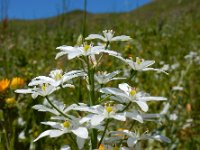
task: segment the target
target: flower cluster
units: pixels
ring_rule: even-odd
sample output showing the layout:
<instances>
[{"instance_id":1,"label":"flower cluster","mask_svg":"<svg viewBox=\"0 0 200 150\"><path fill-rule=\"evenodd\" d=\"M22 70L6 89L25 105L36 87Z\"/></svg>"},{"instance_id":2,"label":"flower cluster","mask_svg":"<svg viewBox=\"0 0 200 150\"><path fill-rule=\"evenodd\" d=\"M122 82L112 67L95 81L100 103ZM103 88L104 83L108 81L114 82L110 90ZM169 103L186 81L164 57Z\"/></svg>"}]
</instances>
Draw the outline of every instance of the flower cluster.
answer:
<instances>
[{"instance_id":1,"label":"flower cluster","mask_svg":"<svg viewBox=\"0 0 200 150\"><path fill-rule=\"evenodd\" d=\"M12 77L12 80L7 79L7 78L0 80L0 101L4 103L1 103L0 108L4 108L6 107L10 108L14 106L17 99L17 96L14 97L10 95L14 95L11 93L18 88L20 88L24 86L25 82L26 81L22 78L18 77L14 77L13 79Z\"/></svg>"},{"instance_id":2,"label":"flower cluster","mask_svg":"<svg viewBox=\"0 0 200 150\"><path fill-rule=\"evenodd\" d=\"M49 76L39 76L31 80L29 89L19 89L15 91L18 93L30 93L34 99L40 96L44 97L48 104L42 104L33 106L34 109L44 112L48 112L52 114L51 121L41 122L44 125L49 125L52 129L47 130L40 134L34 141L47 136L54 138L66 134L70 137L73 142L64 146L60 149L101 149L104 147L123 149L133 149L137 147L140 140L146 140L151 139L166 142L171 142L168 138L160 135L157 133L146 133L140 134L133 131L133 124L136 120L139 123L143 123L144 121L154 119L157 114L145 114L149 110L148 101L166 101L167 99L161 96L153 96L143 91L141 91L125 82L127 77L118 76L122 71L119 70L108 73L99 69L100 62L104 61L104 56L112 56L128 66L135 72L152 71L150 70L167 73L163 69L149 68L156 62L152 60L146 60L136 57L135 61L132 59L123 58L120 53L110 49L110 43L116 41L128 41L132 39L128 36L123 35L114 37L114 32L110 30L103 31L103 35L96 34L92 34L85 38L87 41L95 39L105 42L105 46L95 46L84 43L78 46L64 46L56 47L59 51L56 56L56 60L66 54L69 60L76 59L81 63L82 70L74 70L64 73L62 69L57 69L50 72ZM81 80L85 80L87 93L83 100L71 105L67 106L60 101L51 99L50 97L55 91L64 89L77 87L74 81L77 77ZM117 87L107 87L108 83L114 80L118 84ZM118 131L117 129L122 127L124 123L130 124L130 126L127 125L124 130ZM84 84L80 81L79 88L83 88ZM89 142L86 146L85 142Z\"/></svg>"}]
</instances>

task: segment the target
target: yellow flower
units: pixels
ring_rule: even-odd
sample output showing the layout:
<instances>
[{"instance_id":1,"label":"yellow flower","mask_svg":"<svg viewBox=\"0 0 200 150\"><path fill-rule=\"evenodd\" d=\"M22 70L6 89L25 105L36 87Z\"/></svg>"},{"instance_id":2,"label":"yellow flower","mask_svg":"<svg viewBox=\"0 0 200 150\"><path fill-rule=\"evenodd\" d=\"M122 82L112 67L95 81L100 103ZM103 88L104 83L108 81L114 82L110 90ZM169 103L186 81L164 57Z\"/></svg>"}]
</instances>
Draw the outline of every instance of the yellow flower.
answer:
<instances>
[{"instance_id":1,"label":"yellow flower","mask_svg":"<svg viewBox=\"0 0 200 150\"><path fill-rule=\"evenodd\" d=\"M11 82L11 83L10 87L14 89L15 89L19 88L23 86L25 82L24 79L23 79L19 77L14 77Z\"/></svg>"},{"instance_id":2,"label":"yellow flower","mask_svg":"<svg viewBox=\"0 0 200 150\"><path fill-rule=\"evenodd\" d=\"M12 97L10 98L6 98L5 102L9 105L13 104L17 101Z\"/></svg>"},{"instance_id":3,"label":"yellow flower","mask_svg":"<svg viewBox=\"0 0 200 150\"><path fill-rule=\"evenodd\" d=\"M99 148L99 150L105 150L103 145L101 144Z\"/></svg>"},{"instance_id":4,"label":"yellow flower","mask_svg":"<svg viewBox=\"0 0 200 150\"><path fill-rule=\"evenodd\" d=\"M8 87L10 83L10 80L6 79L4 79L0 81L0 92L1 92L5 91Z\"/></svg>"}]
</instances>

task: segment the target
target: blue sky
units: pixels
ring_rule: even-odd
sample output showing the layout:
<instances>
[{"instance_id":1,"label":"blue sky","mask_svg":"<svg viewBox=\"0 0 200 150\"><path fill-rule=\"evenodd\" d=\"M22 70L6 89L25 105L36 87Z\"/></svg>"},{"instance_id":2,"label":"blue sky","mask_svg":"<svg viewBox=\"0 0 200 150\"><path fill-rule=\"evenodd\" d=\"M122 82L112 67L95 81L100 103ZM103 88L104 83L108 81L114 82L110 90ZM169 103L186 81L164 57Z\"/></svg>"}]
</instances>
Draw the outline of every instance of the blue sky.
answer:
<instances>
[{"instance_id":1,"label":"blue sky","mask_svg":"<svg viewBox=\"0 0 200 150\"><path fill-rule=\"evenodd\" d=\"M83 4L84 0L8 0L9 1L8 10L8 17L12 19L14 18L23 19L29 19L44 18L58 15L59 13L63 12L62 1L66 1L66 9L67 11L71 11L77 9L83 9ZM150 2L150 0L87 0L88 4L87 8L89 12L95 13L114 12L123 12L132 10L135 8Z\"/></svg>"}]
</instances>

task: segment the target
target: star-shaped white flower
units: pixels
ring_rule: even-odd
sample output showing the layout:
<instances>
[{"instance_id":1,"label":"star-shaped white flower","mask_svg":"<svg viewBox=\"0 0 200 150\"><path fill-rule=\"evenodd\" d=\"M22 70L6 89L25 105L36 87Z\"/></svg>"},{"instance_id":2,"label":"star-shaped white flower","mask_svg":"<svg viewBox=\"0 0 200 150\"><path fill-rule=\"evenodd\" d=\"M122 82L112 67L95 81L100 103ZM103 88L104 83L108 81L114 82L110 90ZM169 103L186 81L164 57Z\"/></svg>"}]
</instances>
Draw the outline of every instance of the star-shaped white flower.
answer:
<instances>
[{"instance_id":1,"label":"star-shaped white flower","mask_svg":"<svg viewBox=\"0 0 200 150\"><path fill-rule=\"evenodd\" d=\"M78 137L83 139L87 139L88 137L88 132L87 128L83 127L80 127L78 123L71 120L65 120L63 123L50 121L46 122L41 122L42 124L51 126L54 129L47 130L41 133L34 141L34 142L46 136L48 136L52 138L58 137L62 135L67 133L71 133L71 132L77 136Z\"/></svg>"},{"instance_id":2,"label":"star-shaped white flower","mask_svg":"<svg viewBox=\"0 0 200 150\"><path fill-rule=\"evenodd\" d=\"M56 48L60 50L60 52L56 55L56 59L64 55L68 55L68 58L69 60L80 56L90 56L97 55L101 53L105 53L113 56L119 56L120 54L114 51L110 50L105 50L104 46L95 46L89 45L85 45L83 46L76 47L68 46L61 46Z\"/></svg>"},{"instance_id":3,"label":"star-shaped white flower","mask_svg":"<svg viewBox=\"0 0 200 150\"><path fill-rule=\"evenodd\" d=\"M107 42L120 41L126 41L131 40L130 36L123 35L119 36L115 36L114 38L114 32L111 30L104 30L103 33L103 35L97 34L91 34L87 37L84 39L87 40L99 39L102 40L103 42Z\"/></svg>"},{"instance_id":4,"label":"star-shaped white flower","mask_svg":"<svg viewBox=\"0 0 200 150\"><path fill-rule=\"evenodd\" d=\"M155 68L149 67L155 63L155 61L153 60L147 60L141 59L138 57L136 57L136 61L134 61L131 59L125 59L119 56L118 58L120 59L130 66L131 68L132 69L136 71L153 71L162 72L166 74L169 74L162 69Z\"/></svg>"},{"instance_id":5,"label":"star-shaped white flower","mask_svg":"<svg viewBox=\"0 0 200 150\"><path fill-rule=\"evenodd\" d=\"M90 121L92 126L96 126L99 125L106 119L112 118L117 120L124 121L126 120L125 113L117 113L117 110L118 112L121 108L121 105L110 106L106 106L104 107L100 105L96 105L96 106L89 107L85 107L85 110L82 111L87 111L93 113L91 114L90 114L82 118L80 121L82 123Z\"/></svg>"},{"instance_id":6,"label":"star-shaped white flower","mask_svg":"<svg viewBox=\"0 0 200 150\"><path fill-rule=\"evenodd\" d=\"M43 76L39 76L31 80L31 82L27 85L30 86L36 86L41 84L45 84L47 83L55 87L62 86L63 88L66 87L74 87L73 85L69 84L63 84L66 82L72 79L77 77L86 76L86 73L84 71L80 70L73 70L69 72L63 74L63 71L61 69L58 69L51 71L49 75L50 77Z\"/></svg>"},{"instance_id":7,"label":"star-shaped white flower","mask_svg":"<svg viewBox=\"0 0 200 150\"><path fill-rule=\"evenodd\" d=\"M159 97L149 96L145 93L143 92L136 92L135 88L133 88L126 83L121 83L123 84L119 84L119 88L112 88L108 87L100 89L100 92L107 94L115 95L109 98L112 98L114 100L121 101L119 102L126 103L133 102L137 103L140 108L144 111L148 111L148 106L146 102L148 101L152 101L152 100L156 101L160 101L167 100L167 99L163 97Z\"/></svg>"},{"instance_id":8,"label":"star-shaped white flower","mask_svg":"<svg viewBox=\"0 0 200 150\"><path fill-rule=\"evenodd\" d=\"M57 88L47 83L43 84L41 84L36 87L36 86L32 88L26 89L21 89L15 90L16 93L27 94L31 94L33 99L38 98L36 97L40 96L44 97L47 96L51 94L55 91L59 89L57 86Z\"/></svg>"},{"instance_id":9,"label":"star-shaped white flower","mask_svg":"<svg viewBox=\"0 0 200 150\"><path fill-rule=\"evenodd\" d=\"M95 74L95 76L94 76L96 81L100 84L105 84L109 82L109 81L116 80L124 79L126 78L115 77L115 78L113 77L120 73L120 71L115 71L111 73L103 72L97 72L99 73Z\"/></svg>"},{"instance_id":10,"label":"star-shaped white flower","mask_svg":"<svg viewBox=\"0 0 200 150\"><path fill-rule=\"evenodd\" d=\"M127 144L129 148L133 148L137 143L138 141L143 140L153 139L159 141L163 142L170 143L170 139L164 136L156 134L157 135L151 135L146 133L148 132L146 132L141 135L138 134L140 133L133 132L126 130L122 130L124 131L114 131L110 133L116 135L122 134L126 135L128 137L127 142Z\"/></svg>"}]
</instances>

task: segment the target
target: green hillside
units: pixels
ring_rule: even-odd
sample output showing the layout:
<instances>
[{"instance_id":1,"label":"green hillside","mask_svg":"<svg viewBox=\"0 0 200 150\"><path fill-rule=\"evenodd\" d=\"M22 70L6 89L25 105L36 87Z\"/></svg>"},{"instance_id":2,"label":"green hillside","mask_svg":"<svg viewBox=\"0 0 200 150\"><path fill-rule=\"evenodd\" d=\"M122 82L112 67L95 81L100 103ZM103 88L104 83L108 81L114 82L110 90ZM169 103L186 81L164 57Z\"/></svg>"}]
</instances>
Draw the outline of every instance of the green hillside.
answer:
<instances>
[{"instance_id":1,"label":"green hillside","mask_svg":"<svg viewBox=\"0 0 200 150\"><path fill-rule=\"evenodd\" d=\"M136 83L145 90L150 91L156 95L162 94L169 98L171 108L168 110L172 113L178 113L178 120L173 122L166 118L159 126L152 123L143 123L149 129L156 128L171 139L172 143L167 145L161 143L151 148L158 149L195 149L200 149L200 119L199 115L200 111L200 62L194 63L187 73L183 78L181 85L186 89L182 92L178 92L174 94L171 90L176 85L189 64L183 57L191 51L199 53L200 49L200 0L155 0L150 3L128 13L98 14L87 13L86 28L86 35L93 33L101 33L103 30L110 29L114 30L116 35L126 34L132 37L133 41L123 44L119 43L111 45L111 48L120 52L127 58L131 56L134 58L138 56L142 58L156 61L155 67L161 68L165 64L173 65L178 63L179 67L169 73L169 76L162 75L156 76L150 73L144 75L138 74L141 79L141 84ZM77 62L70 63L66 62L65 56L56 61L54 59L57 52L56 47L63 45L75 45L79 36L83 31L83 20L84 12L78 10L69 13L50 18L34 20L12 20L0 22L0 79L7 78L11 78L15 76L23 77L27 83L35 76L48 74L52 68L65 68L68 70L77 66ZM25 104L22 106L27 108L22 110L15 109L12 115L17 112L18 116L23 116L28 122L26 126L26 133L29 134L28 128L32 128L31 135L33 138L35 131L41 132L39 123L43 118L48 117L43 114L40 119L32 119L29 115L33 116L41 115L32 111L28 111L33 105L41 101L41 98L33 102L29 96ZM115 66L110 63L111 59L104 62L105 68L112 70ZM21 146L25 149L29 146L28 141L19 142L17 149ZM163 106L160 102L160 105L156 107L153 106L152 113L156 110L161 110ZM188 119L193 119L189 127L185 128ZM38 141L37 149L41 149L43 143ZM153 80L154 84L145 84ZM117 62L119 66L123 69L124 66ZM50 143L48 138L45 142ZM45 148L48 149L47 143Z\"/></svg>"}]
</instances>

